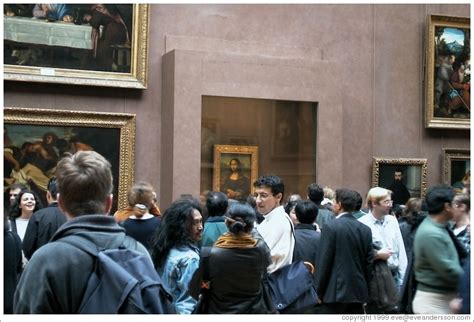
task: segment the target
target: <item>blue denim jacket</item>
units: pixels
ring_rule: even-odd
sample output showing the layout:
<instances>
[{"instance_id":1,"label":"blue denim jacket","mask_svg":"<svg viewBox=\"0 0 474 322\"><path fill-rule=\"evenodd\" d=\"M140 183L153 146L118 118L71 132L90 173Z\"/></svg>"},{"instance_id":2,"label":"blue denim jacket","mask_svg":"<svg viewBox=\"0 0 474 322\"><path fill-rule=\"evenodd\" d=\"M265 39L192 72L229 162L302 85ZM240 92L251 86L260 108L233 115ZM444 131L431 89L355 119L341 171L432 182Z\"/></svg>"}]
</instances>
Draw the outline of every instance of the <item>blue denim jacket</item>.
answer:
<instances>
[{"instance_id":1,"label":"blue denim jacket","mask_svg":"<svg viewBox=\"0 0 474 322\"><path fill-rule=\"evenodd\" d=\"M158 269L158 273L162 280L165 287L172 296L174 305L177 313L182 314L191 314L197 302L196 300L189 295L188 290L189 283L195 272L199 267L199 259L200 261L199 249L194 245L176 247L171 249L163 266Z\"/></svg>"}]
</instances>

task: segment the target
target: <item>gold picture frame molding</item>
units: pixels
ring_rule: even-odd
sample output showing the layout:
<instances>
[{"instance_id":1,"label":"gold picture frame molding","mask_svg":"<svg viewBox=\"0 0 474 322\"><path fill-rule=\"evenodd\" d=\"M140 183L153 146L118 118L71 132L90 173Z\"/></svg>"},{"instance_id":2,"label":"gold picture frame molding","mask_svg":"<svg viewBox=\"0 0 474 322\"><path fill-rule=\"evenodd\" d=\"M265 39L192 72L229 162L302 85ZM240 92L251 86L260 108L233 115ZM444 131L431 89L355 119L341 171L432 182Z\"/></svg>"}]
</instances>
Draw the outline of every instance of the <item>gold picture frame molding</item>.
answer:
<instances>
[{"instance_id":1,"label":"gold picture frame molding","mask_svg":"<svg viewBox=\"0 0 474 322\"><path fill-rule=\"evenodd\" d=\"M128 206L127 193L134 181L134 173L136 117L134 114L116 113L89 112L77 111L22 108L16 107L5 107L4 112L4 124L22 124L48 126L71 126L82 127L111 128L120 129L120 142L117 205L118 209L123 209Z\"/></svg>"},{"instance_id":2,"label":"gold picture frame molding","mask_svg":"<svg viewBox=\"0 0 474 322\"><path fill-rule=\"evenodd\" d=\"M246 154L250 155L250 190L252 194L254 190L253 183L257 180L258 172L258 146L250 146L228 145L214 145L214 158L213 181L213 191L220 191L221 173L221 154Z\"/></svg>"},{"instance_id":3,"label":"gold picture frame molding","mask_svg":"<svg viewBox=\"0 0 474 322\"><path fill-rule=\"evenodd\" d=\"M435 66L435 27L440 26L459 28L470 29L470 18L461 17L436 15L428 15L425 39L425 60L426 58L425 70L425 128L454 129L463 130L470 129L470 118L466 119L443 117L435 117L434 114Z\"/></svg>"},{"instance_id":4,"label":"gold picture frame molding","mask_svg":"<svg viewBox=\"0 0 474 322\"><path fill-rule=\"evenodd\" d=\"M146 89L148 85L148 64L150 4L133 4L133 28L131 58L131 73L109 72L56 68L47 68L28 66L4 65L4 80L15 81L56 83L78 85L118 87L129 88ZM44 75L46 70L48 75Z\"/></svg>"},{"instance_id":5,"label":"gold picture frame molding","mask_svg":"<svg viewBox=\"0 0 474 322\"><path fill-rule=\"evenodd\" d=\"M376 187L379 186L380 165L392 165L415 166L421 166L420 190L421 198L425 196L427 188L427 159L421 158L394 158L372 157L372 187Z\"/></svg>"}]
</instances>

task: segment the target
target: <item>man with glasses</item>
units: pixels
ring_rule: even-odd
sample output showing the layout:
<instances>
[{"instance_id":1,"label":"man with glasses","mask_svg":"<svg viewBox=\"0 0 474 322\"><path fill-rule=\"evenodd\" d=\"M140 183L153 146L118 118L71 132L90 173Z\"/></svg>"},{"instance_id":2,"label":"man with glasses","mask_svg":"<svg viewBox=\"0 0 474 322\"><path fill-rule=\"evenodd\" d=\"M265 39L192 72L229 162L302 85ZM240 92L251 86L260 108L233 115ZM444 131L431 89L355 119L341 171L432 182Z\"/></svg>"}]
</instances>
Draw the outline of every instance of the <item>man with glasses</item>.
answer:
<instances>
[{"instance_id":1,"label":"man with glasses","mask_svg":"<svg viewBox=\"0 0 474 322\"><path fill-rule=\"evenodd\" d=\"M23 241L22 246L25 256L29 260L35 251L42 246L47 243L58 229L61 226L65 223L67 218L63 212L59 209L57 199L58 189L56 179L54 177L48 181L46 198L48 203L48 206L34 213L29 221Z\"/></svg>"},{"instance_id":2,"label":"man with glasses","mask_svg":"<svg viewBox=\"0 0 474 322\"><path fill-rule=\"evenodd\" d=\"M293 225L289 217L281 204L284 192L284 185L282 180L277 176L269 175L260 177L254 184L256 197L257 211L264 216L264 220L257 226L257 230L267 244L270 250L272 262L267 269L268 273L272 273L282 267L292 263L295 240L293 234Z\"/></svg>"},{"instance_id":3,"label":"man with glasses","mask_svg":"<svg viewBox=\"0 0 474 322\"><path fill-rule=\"evenodd\" d=\"M358 219L361 222L371 228L374 248L375 249L374 260L386 260L394 279L395 285L399 291L403 282L407 266L407 258L403 240L397 219L393 216L389 214L393 203L391 198L392 192L384 188L379 187L375 187L369 190L366 199L367 205L369 209L369 213ZM376 313L383 313L381 312L373 312Z\"/></svg>"}]
</instances>

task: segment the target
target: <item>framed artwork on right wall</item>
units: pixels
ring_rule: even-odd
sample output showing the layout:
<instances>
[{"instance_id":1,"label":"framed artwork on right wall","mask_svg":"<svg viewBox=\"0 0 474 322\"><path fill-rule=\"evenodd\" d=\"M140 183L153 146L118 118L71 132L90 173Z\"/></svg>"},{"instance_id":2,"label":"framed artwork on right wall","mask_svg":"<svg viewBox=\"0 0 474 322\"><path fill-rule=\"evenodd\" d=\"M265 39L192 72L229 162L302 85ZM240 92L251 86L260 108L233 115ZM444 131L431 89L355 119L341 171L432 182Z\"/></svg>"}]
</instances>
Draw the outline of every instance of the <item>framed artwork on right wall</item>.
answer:
<instances>
[{"instance_id":1,"label":"framed artwork on right wall","mask_svg":"<svg viewBox=\"0 0 474 322\"><path fill-rule=\"evenodd\" d=\"M470 129L470 19L465 17L459 17L435 15L428 15L425 48L425 124L425 128L466 129Z\"/></svg>"},{"instance_id":2,"label":"framed artwork on right wall","mask_svg":"<svg viewBox=\"0 0 474 322\"><path fill-rule=\"evenodd\" d=\"M453 187L457 191L462 191L463 188L470 186L470 150L466 149L443 149L443 182Z\"/></svg>"},{"instance_id":3,"label":"framed artwork on right wall","mask_svg":"<svg viewBox=\"0 0 474 322\"><path fill-rule=\"evenodd\" d=\"M425 196L427 186L427 159L411 158L394 158L372 157L372 188L377 186L392 190L392 199L395 205L396 204L404 205L411 197L422 198Z\"/></svg>"}]
</instances>

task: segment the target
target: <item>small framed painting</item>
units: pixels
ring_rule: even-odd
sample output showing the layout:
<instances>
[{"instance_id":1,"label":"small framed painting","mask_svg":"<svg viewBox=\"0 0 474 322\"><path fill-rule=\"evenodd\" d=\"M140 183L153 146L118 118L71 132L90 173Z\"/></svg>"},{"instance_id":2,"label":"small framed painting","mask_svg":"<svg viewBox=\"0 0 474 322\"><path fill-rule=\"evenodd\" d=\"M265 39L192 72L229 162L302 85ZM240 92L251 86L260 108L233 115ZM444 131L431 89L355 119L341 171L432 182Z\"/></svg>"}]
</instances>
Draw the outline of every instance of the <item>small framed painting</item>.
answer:
<instances>
[{"instance_id":1,"label":"small framed painting","mask_svg":"<svg viewBox=\"0 0 474 322\"><path fill-rule=\"evenodd\" d=\"M405 204L408 199L412 197L423 198L425 195L427 187L426 176L427 178L427 159L409 158L391 158L373 157L372 166L372 188L377 186L392 190L392 197L394 204Z\"/></svg>"},{"instance_id":2,"label":"small framed painting","mask_svg":"<svg viewBox=\"0 0 474 322\"><path fill-rule=\"evenodd\" d=\"M456 191L460 192L464 188L470 187L470 150L466 149L443 149L443 182L448 185L452 186Z\"/></svg>"},{"instance_id":3,"label":"small framed painting","mask_svg":"<svg viewBox=\"0 0 474 322\"><path fill-rule=\"evenodd\" d=\"M214 145L214 164L213 187L213 191L222 191L231 199L242 200L246 200L249 194L253 193L253 182L256 181L258 174L258 146L225 145Z\"/></svg>"}]
</instances>

